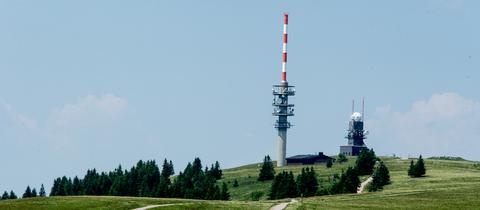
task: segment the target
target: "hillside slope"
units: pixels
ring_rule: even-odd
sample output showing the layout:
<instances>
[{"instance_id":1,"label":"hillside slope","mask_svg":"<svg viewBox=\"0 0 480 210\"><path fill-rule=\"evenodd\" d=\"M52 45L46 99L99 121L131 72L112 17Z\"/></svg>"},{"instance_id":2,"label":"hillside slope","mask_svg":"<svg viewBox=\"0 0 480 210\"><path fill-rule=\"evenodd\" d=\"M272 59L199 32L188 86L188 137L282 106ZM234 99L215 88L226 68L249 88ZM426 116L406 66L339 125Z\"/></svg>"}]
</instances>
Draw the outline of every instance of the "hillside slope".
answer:
<instances>
[{"instance_id":1,"label":"hillside slope","mask_svg":"<svg viewBox=\"0 0 480 210\"><path fill-rule=\"evenodd\" d=\"M383 191L371 193L315 197L305 199L301 202L291 206L287 209L395 209L480 209L480 164L475 162L467 161L426 160L427 176L423 178L410 178L407 176L408 160L391 159L385 158L385 161L390 170L392 183L386 187Z\"/></svg>"},{"instance_id":2,"label":"hillside slope","mask_svg":"<svg viewBox=\"0 0 480 210\"><path fill-rule=\"evenodd\" d=\"M297 203L291 205L286 209L430 209L480 209L480 163L470 161L426 160L427 176L423 178L409 178L406 173L410 160L404 160L382 157L390 171L392 183L379 192L359 194L349 194L306 198ZM271 182L261 182L255 181L258 175L259 163L224 170L224 178L218 181L228 182L233 201L205 201L182 199L92 196L58 197L36 198L0 201L0 210L7 209L38 209L42 210L59 209L77 210L82 209L131 209L154 204L178 203L182 205L155 208L159 209L267 209L279 201L266 200ZM350 159L346 164L336 164L331 168L326 168L324 164L314 166L320 182L335 173L339 173L343 169L354 163L354 159ZM291 170L298 174L303 166L290 166L282 168L276 168L277 173L283 170ZM250 200L252 192L264 193L260 201L240 201L243 200ZM232 187L234 178L238 180L239 187Z\"/></svg>"}]
</instances>

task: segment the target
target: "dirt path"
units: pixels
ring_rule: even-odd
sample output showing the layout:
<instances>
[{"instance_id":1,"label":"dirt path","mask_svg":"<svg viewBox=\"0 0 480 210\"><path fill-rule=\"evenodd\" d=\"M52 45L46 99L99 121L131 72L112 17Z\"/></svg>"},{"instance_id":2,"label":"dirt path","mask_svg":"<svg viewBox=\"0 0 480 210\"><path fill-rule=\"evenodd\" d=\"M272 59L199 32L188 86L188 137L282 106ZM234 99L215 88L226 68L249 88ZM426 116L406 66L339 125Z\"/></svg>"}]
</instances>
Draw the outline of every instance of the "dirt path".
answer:
<instances>
[{"instance_id":1,"label":"dirt path","mask_svg":"<svg viewBox=\"0 0 480 210\"><path fill-rule=\"evenodd\" d=\"M159 207L163 207L177 205L183 205L180 203L177 203L173 204L165 204L153 205L149 205L147 206L134 209L132 210L145 210L154 208Z\"/></svg>"},{"instance_id":2,"label":"dirt path","mask_svg":"<svg viewBox=\"0 0 480 210\"><path fill-rule=\"evenodd\" d=\"M374 178L370 177L368 179L361 183L360 187L358 187L357 192L357 194L363 193L364 189L373 179Z\"/></svg>"},{"instance_id":3,"label":"dirt path","mask_svg":"<svg viewBox=\"0 0 480 210\"><path fill-rule=\"evenodd\" d=\"M298 202L297 200L293 199L289 202L283 202L276 205L270 208L269 210L282 210L286 209L286 207L290 204Z\"/></svg>"}]
</instances>

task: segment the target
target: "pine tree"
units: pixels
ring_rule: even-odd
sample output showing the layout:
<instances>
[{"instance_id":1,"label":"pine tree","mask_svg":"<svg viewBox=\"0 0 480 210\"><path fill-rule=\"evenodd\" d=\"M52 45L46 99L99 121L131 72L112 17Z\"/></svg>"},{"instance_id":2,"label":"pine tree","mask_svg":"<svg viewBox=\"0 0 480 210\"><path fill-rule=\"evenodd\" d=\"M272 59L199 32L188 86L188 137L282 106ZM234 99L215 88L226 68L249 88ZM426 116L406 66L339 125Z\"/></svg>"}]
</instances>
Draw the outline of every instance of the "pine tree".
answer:
<instances>
[{"instance_id":1,"label":"pine tree","mask_svg":"<svg viewBox=\"0 0 480 210\"><path fill-rule=\"evenodd\" d=\"M306 197L307 185L307 173L305 169L306 168L302 168L301 172L297 177L296 181L297 185L297 189L299 193L302 197ZM307 170L309 170L308 167Z\"/></svg>"},{"instance_id":2,"label":"pine tree","mask_svg":"<svg viewBox=\"0 0 480 210\"><path fill-rule=\"evenodd\" d=\"M169 177L174 174L174 169L172 161L168 162L167 163L167 159L164 159L164 161L162 167L161 176L168 178Z\"/></svg>"},{"instance_id":3,"label":"pine tree","mask_svg":"<svg viewBox=\"0 0 480 210\"><path fill-rule=\"evenodd\" d=\"M218 161L216 161L215 165L212 164L210 172L213 176L217 180L221 179L222 175L222 170L220 169L220 165Z\"/></svg>"},{"instance_id":4,"label":"pine tree","mask_svg":"<svg viewBox=\"0 0 480 210\"><path fill-rule=\"evenodd\" d=\"M341 192L346 193L356 193L357 191L357 189L360 183L359 177L359 173L357 169L356 168L348 167L346 171L341 175L340 182L341 183L340 186L342 187Z\"/></svg>"},{"instance_id":5,"label":"pine tree","mask_svg":"<svg viewBox=\"0 0 480 210\"><path fill-rule=\"evenodd\" d=\"M234 179L233 186L234 187L238 187L239 185L238 181L236 180L238 179Z\"/></svg>"},{"instance_id":6,"label":"pine tree","mask_svg":"<svg viewBox=\"0 0 480 210\"><path fill-rule=\"evenodd\" d=\"M309 196L314 196L318 190L318 186L319 186L318 182L316 178L316 172L315 172L313 167L311 167L309 171L307 167L306 174L306 186L307 186L304 196L308 197Z\"/></svg>"},{"instance_id":7,"label":"pine tree","mask_svg":"<svg viewBox=\"0 0 480 210\"><path fill-rule=\"evenodd\" d=\"M418 161L416 163L414 169L415 167L415 173L416 177L420 177L425 175L426 171L424 161L422 157L422 155L420 155Z\"/></svg>"},{"instance_id":8,"label":"pine tree","mask_svg":"<svg viewBox=\"0 0 480 210\"><path fill-rule=\"evenodd\" d=\"M328 168L331 168L333 164L333 161L330 159L329 159L326 164L327 169Z\"/></svg>"},{"instance_id":9,"label":"pine tree","mask_svg":"<svg viewBox=\"0 0 480 210\"><path fill-rule=\"evenodd\" d=\"M72 187L71 192L72 190L72 195L81 195L83 194L82 190L83 192L82 185L80 179L76 176L75 176L72 183Z\"/></svg>"},{"instance_id":10,"label":"pine tree","mask_svg":"<svg viewBox=\"0 0 480 210\"><path fill-rule=\"evenodd\" d=\"M10 191L9 199L17 199L17 197L15 193L14 194L13 190Z\"/></svg>"},{"instance_id":11,"label":"pine tree","mask_svg":"<svg viewBox=\"0 0 480 210\"><path fill-rule=\"evenodd\" d=\"M290 171L289 173L285 171L282 172L276 175L272 183L269 196L269 199L277 199L297 197L298 195L297 187L297 183L296 183L292 172Z\"/></svg>"},{"instance_id":12,"label":"pine tree","mask_svg":"<svg viewBox=\"0 0 480 210\"><path fill-rule=\"evenodd\" d=\"M369 186L368 189L370 191L376 191L380 189L383 189L383 186L389 184L390 182L389 170L383 162L384 161L378 161L375 167L372 177L372 181Z\"/></svg>"},{"instance_id":13,"label":"pine tree","mask_svg":"<svg viewBox=\"0 0 480 210\"><path fill-rule=\"evenodd\" d=\"M230 199L230 195L228 191L228 188L225 182L223 182L220 192L220 199L223 200L228 200Z\"/></svg>"},{"instance_id":14,"label":"pine tree","mask_svg":"<svg viewBox=\"0 0 480 210\"><path fill-rule=\"evenodd\" d=\"M37 192L35 188L33 188L31 193L31 197L37 197L38 196Z\"/></svg>"},{"instance_id":15,"label":"pine tree","mask_svg":"<svg viewBox=\"0 0 480 210\"><path fill-rule=\"evenodd\" d=\"M55 179L51 190L50 192L50 196L54 196L59 195L58 192L59 192L61 179L60 178L56 178L58 179Z\"/></svg>"},{"instance_id":16,"label":"pine tree","mask_svg":"<svg viewBox=\"0 0 480 210\"><path fill-rule=\"evenodd\" d=\"M4 191L3 196L2 194L1 200L5 200L9 199L9 196L7 191Z\"/></svg>"},{"instance_id":17,"label":"pine tree","mask_svg":"<svg viewBox=\"0 0 480 210\"><path fill-rule=\"evenodd\" d=\"M32 197L32 192L30 187L28 185L22 197L23 198L27 198Z\"/></svg>"},{"instance_id":18,"label":"pine tree","mask_svg":"<svg viewBox=\"0 0 480 210\"><path fill-rule=\"evenodd\" d=\"M423 159L421 155L420 155L416 163L415 164L413 160L411 160L410 166L408 171L408 175L411 177L421 177L425 175L426 171L425 164Z\"/></svg>"},{"instance_id":19,"label":"pine tree","mask_svg":"<svg viewBox=\"0 0 480 210\"><path fill-rule=\"evenodd\" d=\"M413 177L415 172L415 169L414 162L415 161L411 160L410 165L408 171L408 176L409 176Z\"/></svg>"},{"instance_id":20,"label":"pine tree","mask_svg":"<svg viewBox=\"0 0 480 210\"><path fill-rule=\"evenodd\" d=\"M356 161L356 168L358 171L359 175L368 175L372 174L373 170L373 168L377 159L377 158L373 150L374 149L367 150L369 149L362 149Z\"/></svg>"},{"instance_id":21,"label":"pine tree","mask_svg":"<svg viewBox=\"0 0 480 210\"><path fill-rule=\"evenodd\" d=\"M41 197L45 197L46 195L45 189L43 184L41 184L41 187L39 192L39 196Z\"/></svg>"},{"instance_id":22,"label":"pine tree","mask_svg":"<svg viewBox=\"0 0 480 210\"><path fill-rule=\"evenodd\" d=\"M260 181L271 180L275 178L275 173L273 164L268 154L267 156L265 156L262 166L259 173L258 181Z\"/></svg>"}]
</instances>

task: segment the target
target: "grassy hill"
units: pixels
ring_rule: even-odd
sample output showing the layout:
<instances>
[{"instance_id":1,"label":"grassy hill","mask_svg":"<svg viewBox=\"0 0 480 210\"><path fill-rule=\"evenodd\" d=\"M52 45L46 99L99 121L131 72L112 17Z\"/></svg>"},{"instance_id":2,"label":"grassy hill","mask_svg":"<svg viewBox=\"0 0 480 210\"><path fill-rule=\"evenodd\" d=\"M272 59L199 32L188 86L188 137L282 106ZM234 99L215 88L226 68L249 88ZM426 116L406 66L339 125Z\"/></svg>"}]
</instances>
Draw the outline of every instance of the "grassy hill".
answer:
<instances>
[{"instance_id":1,"label":"grassy hill","mask_svg":"<svg viewBox=\"0 0 480 210\"><path fill-rule=\"evenodd\" d=\"M178 209L217 210L230 209L235 210L252 209L267 209L275 203L273 202L258 202L236 201L206 201L183 199L150 198L128 197L102 196L61 196L63 197L53 196L55 197L37 198L32 198L12 200L0 201L0 209L3 210L88 210L129 210L150 205L167 204L178 204L171 206L154 208L157 209Z\"/></svg>"},{"instance_id":2,"label":"grassy hill","mask_svg":"<svg viewBox=\"0 0 480 210\"><path fill-rule=\"evenodd\" d=\"M475 162L467 161L437 160L426 160L427 176L423 178L410 178L405 174L409 165L409 161L389 158L384 158L390 172L392 184L385 187L383 191L371 193L366 193L358 195L342 195L317 197L305 199L300 203L289 206L289 209L480 209L480 164Z\"/></svg>"},{"instance_id":3,"label":"grassy hill","mask_svg":"<svg viewBox=\"0 0 480 210\"><path fill-rule=\"evenodd\" d=\"M272 181L258 182L257 179L261 165L260 163L242 166L237 168L228 169L224 170L223 175L224 173L223 179L219 181L227 182L228 184L232 200L251 200L251 192L259 192L264 195L260 198L263 200L267 199L269 189ZM353 166L355 162L355 158L350 157L348 162L340 164L335 164L330 168L326 168L325 164L319 165L311 165L307 167L313 166L317 174L319 181L326 180L328 176L331 176L336 173L341 173L341 171L349 166ZM292 171L296 176L300 173L302 168L307 166L298 166L276 167L275 170L277 173L283 171ZM232 187L234 179L238 179L239 187L236 188Z\"/></svg>"},{"instance_id":4,"label":"grassy hill","mask_svg":"<svg viewBox=\"0 0 480 210\"><path fill-rule=\"evenodd\" d=\"M390 171L392 184L387 186L383 191L372 193L325 196L306 198L297 203L290 205L287 209L480 209L480 162L464 161L430 159L426 159L427 177L414 179L407 177L406 172L410 161L384 157L383 158ZM260 182L256 181L260 164L252 164L235 168L224 170L224 177L220 182L228 182L233 201L205 201L181 199L144 198L97 196L56 197L25 199L21 199L10 201L0 201L0 209L38 209L42 210L59 209L131 209L153 204L180 203L180 205L156 208L160 209L267 209L278 201L271 201L266 199L271 182ZM328 177L354 163L354 159L350 159L346 164L335 164L330 170L323 165L314 166L320 182ZM290 166L282 168L276 168L277 172L284 170L291 170L297 175L301 170L302 166ZM250 201L252 192L264 193L260 201ZM238 180L240 187L232 188L234 178Z\"/></svg>"}]
</instances>

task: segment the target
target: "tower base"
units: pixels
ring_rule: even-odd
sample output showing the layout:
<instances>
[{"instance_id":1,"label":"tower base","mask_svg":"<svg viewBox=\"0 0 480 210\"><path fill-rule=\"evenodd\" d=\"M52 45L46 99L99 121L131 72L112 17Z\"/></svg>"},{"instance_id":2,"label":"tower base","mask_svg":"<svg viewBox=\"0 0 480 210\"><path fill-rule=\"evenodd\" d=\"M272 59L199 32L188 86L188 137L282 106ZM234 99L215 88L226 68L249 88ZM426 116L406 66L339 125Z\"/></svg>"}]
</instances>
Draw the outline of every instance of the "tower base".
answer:
<instances>
[{"instance_id":1,"label":"tower base","mask_svg":"<svg viewBox=\"0 0 480 210\"><path fill-rule=\"evenodd\" d=\"M358 146L350 145L346 145L344 146L340 146L340 154L342 154L348 156L358 156L360 153L362 149L369 149L365 146Z\"/></svg>"}]
</instances>

